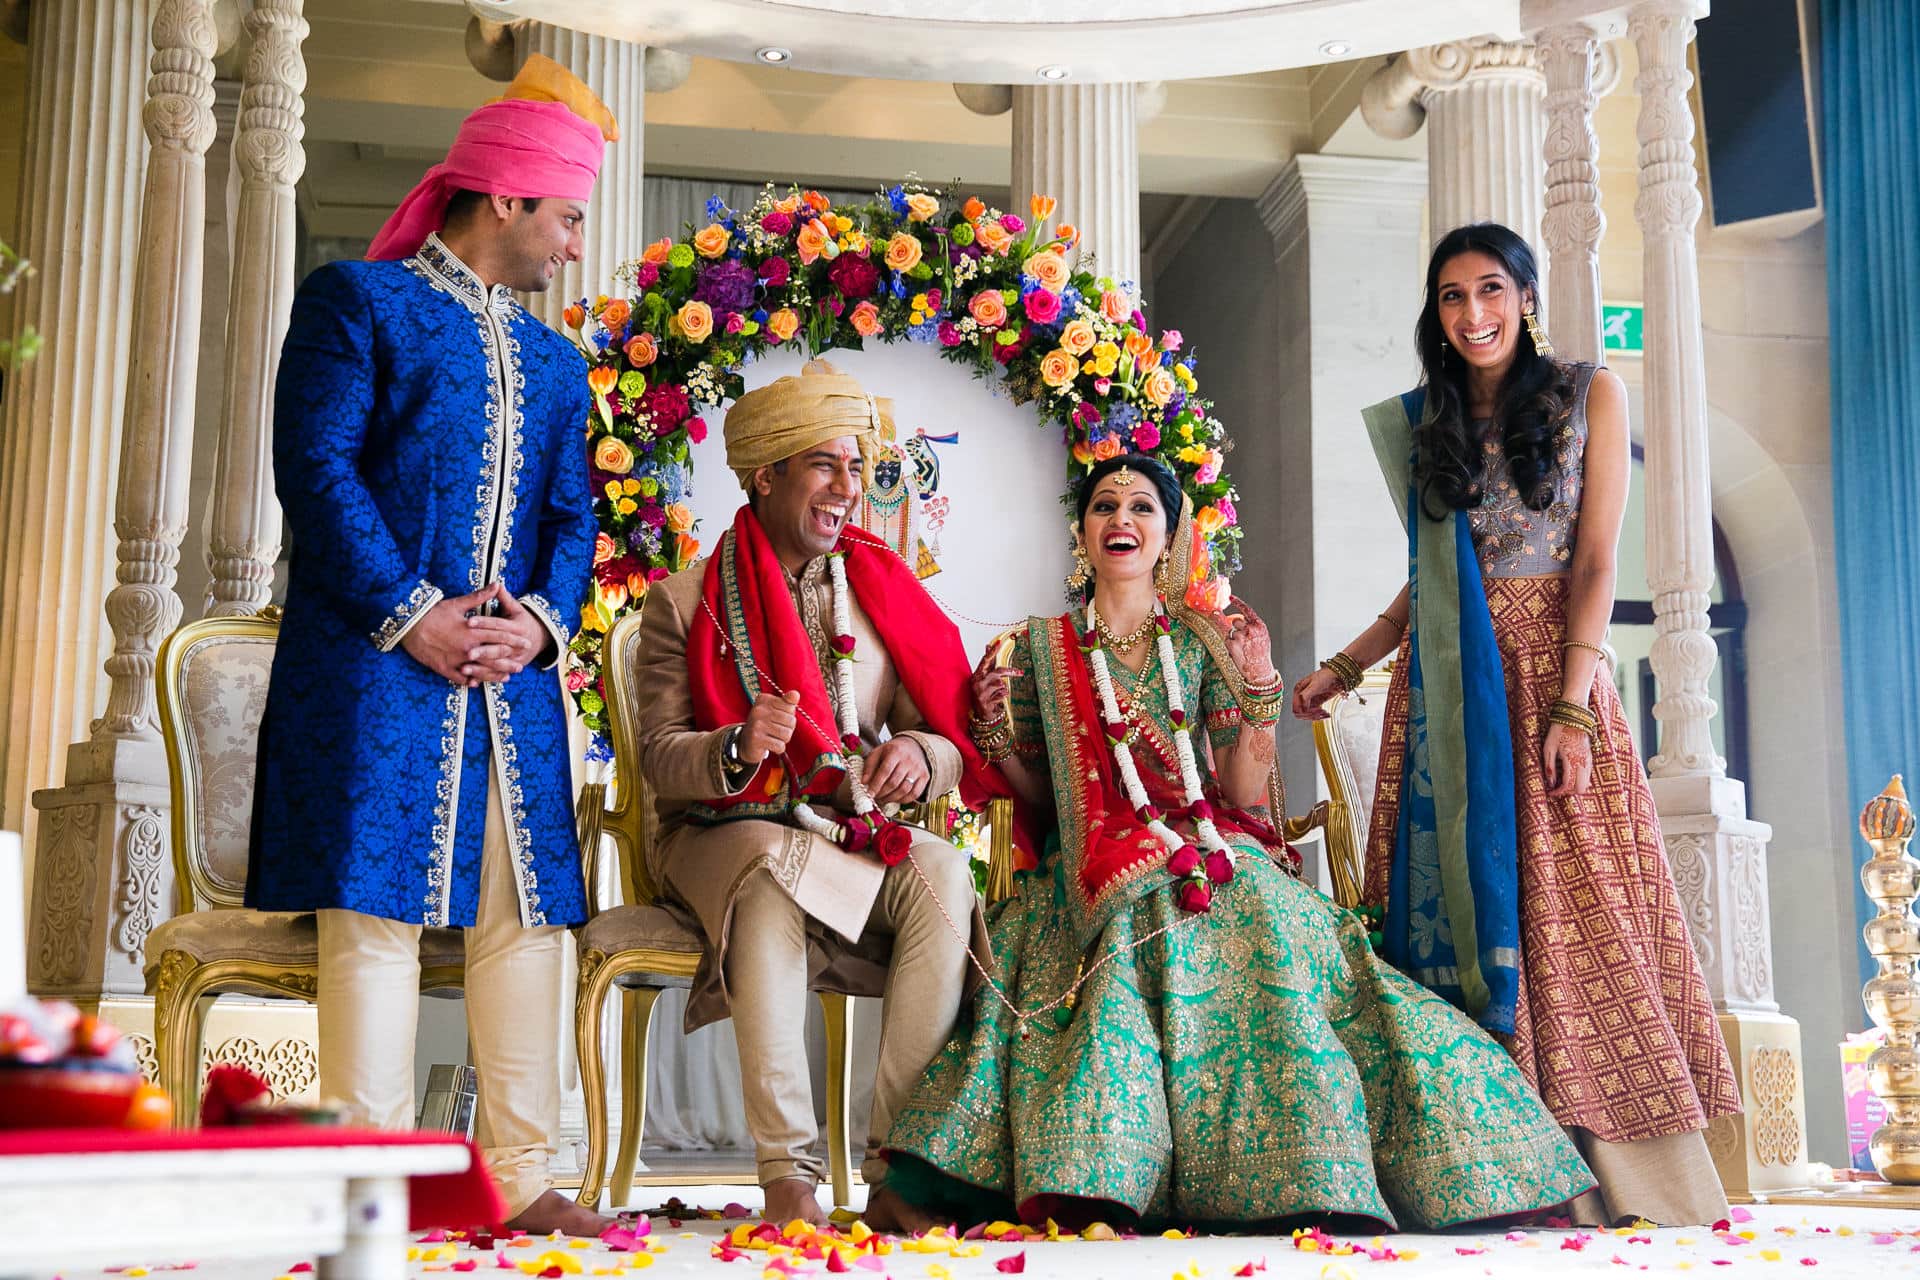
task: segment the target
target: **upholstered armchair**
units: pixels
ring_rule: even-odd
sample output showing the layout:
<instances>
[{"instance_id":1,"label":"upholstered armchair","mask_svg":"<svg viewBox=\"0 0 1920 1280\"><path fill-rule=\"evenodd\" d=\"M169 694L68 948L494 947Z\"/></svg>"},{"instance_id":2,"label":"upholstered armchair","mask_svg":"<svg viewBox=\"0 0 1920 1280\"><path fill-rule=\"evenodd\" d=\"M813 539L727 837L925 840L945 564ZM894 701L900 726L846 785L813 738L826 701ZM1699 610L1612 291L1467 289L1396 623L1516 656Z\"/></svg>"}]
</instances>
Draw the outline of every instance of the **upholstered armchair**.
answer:
<instances>
[{"instance_id":1,"label":"upholstered armchair","mask_svg":"<svg viewBox=\"0 0 1920 1280\"><path fill-rule=\"evenodd\" d=\"M661 991L690 987L705 945L695 920L662 904L648 874L646 853L654 836L652 800L638 772L632 684L640 626L637 610L617 622L605 641L604 660L614 761L612 782L588 784L580 799L582 843L594 915L578 936L579 972L575 1012L577 1047L585 1106L588 1149L578 1202L595 1205L605 1184L613 1205L623 1205L630 1193L645 1123L647 1038L653 1012ZM848 997L882 995L878 988L858 991L816 990L825 1014L829 1163L835 1204L849 1204L854 1160L850 1134L851 1047L848 1034ZM621 995L622 1138L610 1185L604 1183L609 1142L602 1009L614 990ZM1010 806L1003 804L988 817L999 854L989 879L1003 894L1011 889ZM602 837L612 842L617 859L620 905L597 902ZM905 817L944 834L949 821L945 798Z\"/></svg>"},{"instance_id":2,"label":"upholstered armchair","mask_svg":"<svg viewBox=\"0 0 1920 1280\"><path fill-rule=\"evenodd\" d=\"M197 1123L196 1099L208 1006L223 992L314 1001L317 989L318 947L315 915L308 913L267 913L242 907L254 797L256 747L278 628L278 609L258 617L219 617L188 623L169 636L158 653L157 696L170 777L173 818L172 840L179 911L152 931L146 942L145 986L154 999L159 1082L175 1100L175 1125L185 1128ZM463 942L458 930L428 929L422 937L422 990L457 989L463 980Z\"/></svg>"}]
</instances>

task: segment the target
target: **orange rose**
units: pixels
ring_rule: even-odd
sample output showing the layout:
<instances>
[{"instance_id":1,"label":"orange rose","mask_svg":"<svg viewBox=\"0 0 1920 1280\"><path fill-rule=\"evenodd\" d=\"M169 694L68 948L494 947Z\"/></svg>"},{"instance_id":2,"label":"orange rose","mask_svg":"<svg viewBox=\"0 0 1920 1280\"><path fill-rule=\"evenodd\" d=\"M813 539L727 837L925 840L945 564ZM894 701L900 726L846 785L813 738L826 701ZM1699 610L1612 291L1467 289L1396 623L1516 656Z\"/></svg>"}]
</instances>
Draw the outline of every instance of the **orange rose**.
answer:
<instances>
[{"instance_id":1,"label":"orange rose","mask_svg":"<svg viewBox=\"0 0 1920 1280\"><path fill-rule=\"evenodd\" d=\"M998 220L986 220L977 223L975 229L977 242L987 251L1003 256L1011 246L1012 236Z\"/></svg>"},{"instance_id":2,"label":"orange rose","mask_svg":"<svg viewBox=\"0 0 1920 1280\"><path fill-rule=\"evenodd\" d=\"M672 247L672 242L670 238L664 238L646 246L641 256L644 262L660 265L664 264Z\"/></svg>"},{"instance_id":3,"label":"orange rose","mask_svg":"<svg viewBox=\"0 0 1920 1280\"><path fill-rule=\"evenodd\" d=\"M1177 389L1177 384L1172 374L1163 367L1155 367L1146 374L1141 384L1141 389L1148 399L1157 407L1164 407L1170 400Z\"/></svg>"},{"instance_id":4,"label":"orange rose","mask_svg":"<svg viewBox=\"0 0 1920 1280\"><path fill-rule=\"evenodd\" d=\"M1043 287L1056 294L1060 293L1069 281L1070 271L1064 258L1057 252L1045 251L1031 256L1023 263L1023 271L1038 281Z\"/></svg>"},{"instance_id":5,"label":"orange rose","mask_svg":"<svg viewBox=\"0 0 1920 1280\"><path fill-rule=\"evenodd\" d=\"M598 317L602 325L612 332L617 332L625 326L631 315L631 305L625 300L616 298L608 301L601 307Z\"/></svg>"},{"instance_id":6,"label":"orange rose","mask_svg":"<svg viewBox=\"0 0 1920 1280\"><path fill-rule=\"evenodd\" d=\"M774 207L782 212L792 214L800 208L802 202L799 194L790 194L777 202Z\"/></svg>"},{"instance_id":7,"label":"orange rose","mask_svg":"<svg viewBox=\"0 0 1920 1280\"><path fill-rule=\"evenodd\" d=\"M963 217L970 222L978 220L986 210L986 206L976 197L969 197L963 206Z\"/></svg>"},{"instance_id":8,"label":"orange rose","mask_svg":"<svg viewBox=\"0 0 1920 1280\"><path fill-rule=\"evenodd\" d=\"M802 226L797 235L796 242L798 253L803 264L810 265L825 252L828 242L828 235L818 219L810 220Z\"/></svg>"},{"instance_id":9,"label":"orange rose","mask_svg":"<svg viewBox=\"0 0 1920 1280\"><path fill-rule=\"evenodd\" d=\"M766 323L767 330L774 338L776 342L784 343L790 340L798 330L800 323L798 315L790 308L783 307L771 314Z\"/></svg>"},{"instance_id":10,"label":"orange rose","mask_svg":"<svg viewBox=\"0 0 1920 1280\"><path fill-rule=\"evenodd\" d=\"M1102 461L1118 456L1122 448L1117 436L1108 436L1092 446L1092 456L1097 461Z\"/></svg>"},{"instance_id":11,"label":"orange rose","mask_svg":"<svg viewBox=\"0 0 1920 1280\"><path fill-rule=\"evenodd\" d=\"M1124 348L1137 364L1144 362L1154 351L1153 340L1146 334L1136 331L1126 334L1123 340Z\"/></svg>"},{"instance_id":12,"label":"orange rose","mask_svg":"<svg viewBox=\"0 0 1920 1280\"><path fill-rule=\"evenodd\" d=\"M1007 312L1005 301L998 289L985 289L975 295L969 305L970 314L978 324L985 328L998 328L1006 322Z\"/></svg>"},{"instance_id":13,"label":"orange rose","mask_svg":"<svg viewBox=\"0 0 1920 1280\"><path fill-rule=\"evenodd\" d=\"M936 216L939 210L938 200L932 195L924 193L913 193L906 197L910 222L925 222Z\"/></svg>"},{"instance_id":14,"label":"orange rose","mask_svg":"<svg viewBox=\"0 0 1920 1280\"><path fill-rule=\"evenodd\" d=\"M811 209L817 213L825 211L831 207L831 202L816 190L809 190L803 194L802 201Z\"/></svg>"},{"instance_id":15,"label":"orange rose","mask_svg":"<svg viewBox=\"0 0 1920 1280\"><path fill-rule=\"evenodd\" d=\"M675 323L684 337L691 343L704 342L711 334L713 327L713 315L707 303L697 300L688 300L675 316Z\"/></svg>"},{"instance_id":16,"label":"orange rose","mask_svg":"<svg viewBox=\"0 0 1920 1280\"><path fill-rule=\"evenodd\" d=\"M918 237L906 232L896 232L887 243L884 256L886 266L896 272L907 272L920 263L923 253L922 245Z\"/></svg>"},{"instance_id":17,"label":"orange rose","mask_svg":"<svg viewBox=\"0 0 1920 1280\"><path fill-rule=\"evenodd\" d=\"M1062 332L1060 340L1062 348L1078 358L1092 348L1096 339L1091 323L1083 319L1075 319L1067 324Z\"/></svg>"},{"instance_id":18,"label":"orange rose","mask_svg":"<svg viewBox=\"0 0 1920 1280\"><path fill-rule=\"evenodd\" d=\"M859 303L849 314L849 323L861 337L871 337L881 332L882 326L877 308L870 300Z\"/></svg>"},{"instance_id":19,"label":"orange rose","mask_svg":"<svg viewBox=\"0 0 1920 1280\"><path fill-rule=\"evenodd\" d=\"M709 225L694 234L693 244L697 252L708 259L717 259L725 253L731 239L731 233L724 227L716 223Z\"/></svg>"},{"instance_id":20,"label":"orange rose","mask_svg":"<svg viewBox=\"0 0 1920 1280\"><path fill-rule=\"evenodd\" d=\"M634 456L631 447L617 437L609 435L601 438L595 448L594 457L595 466L604 471L618 475L627 475L634 463Z\"/></svg>"},{"instance_id":21,"label":"orange rose","mask_svg":"<svg viewBox=\"0 0 1920 1280\"><path fill-rule=\"evenodd\" d=\"M608 365L598 365L590 369L587 379L591 391L598 396L606 396L616 387L618 376L617 371Z\"/></svg>"},{"instance_id":22,"label":"orange rose","mask_svg":"<svg viewBox=\"0 0 1920 1280\"><path fill-rule=\"evenodd\" d=\"M1030 197L1030 210L1035 223L1043 222L1053 214L1057 206L1055 199L1049 196L1035 194Z\"/></svg>"},{"instance_id":23,"label":"orange rose","mask_svg":"<svg viewBox=\"0 0 1920 1280\"><path fill-rule=\"evenodd\" d=\"M1070 384L1079 373L1079 363L1072 354L1063 349L1056 349L1046 354L1041 363L1041 377L1048 386L1059 388Z\"/></svg>"},{"instance_id":24,"label":"orange rose","mask_svg":"<svg viewBox=\"0 0 1920 1280\"><path fill-rule=\"evenodd\" d=\"M603 531L596 535L595 550L593 560L595 566L605 563L613 558L617 552L617 545L611 537Z\"/></svg>"},{"instance_id":25,"label":"orange rose","mask_svg":"<svg viewBox=\"0 0 1920 1280\"><path fill-rule=\"evenodd\" d=\"M642 369L651 365L657 357L657 342L651 334L642 333L634 336L625 344L625 353L630 364L637 369Z\"/></svg>"},{"instance_id":26,"label":"orange rose","mask_svg":"<svg viewBox=\"0 0 1920 1280\"><path fill-rule=\"evenodd\" d=\"M689 532L694 526L694 516L690 508L684 503L672 503L665 508L666 526L669 531L677 534Z\"/></svg>"},{"instance_id":27,"label":"orange rose","mask_svg":"<svg viewBox=\"0 0 1920 1280\"><path fill-rule=\"evenodd\" d=\"M578 303L567 305L563 312L562 321L568 328L577 330L584 326L585 320L585 311Z\"/></svg>"},{"instance_id":28,"label":"orange rose","mask_svg":"<svg viewBox=\"0 0 1920 1280\"><path fill-rule=\"evenodd\" d=\"M1100 300L1100 310L1103 317L1109 321L1117 324L1125 321L1130 317L1131 311L1126 295L1115 289L1107 289L1102 292Z\"/></svg>"}]
</instances>

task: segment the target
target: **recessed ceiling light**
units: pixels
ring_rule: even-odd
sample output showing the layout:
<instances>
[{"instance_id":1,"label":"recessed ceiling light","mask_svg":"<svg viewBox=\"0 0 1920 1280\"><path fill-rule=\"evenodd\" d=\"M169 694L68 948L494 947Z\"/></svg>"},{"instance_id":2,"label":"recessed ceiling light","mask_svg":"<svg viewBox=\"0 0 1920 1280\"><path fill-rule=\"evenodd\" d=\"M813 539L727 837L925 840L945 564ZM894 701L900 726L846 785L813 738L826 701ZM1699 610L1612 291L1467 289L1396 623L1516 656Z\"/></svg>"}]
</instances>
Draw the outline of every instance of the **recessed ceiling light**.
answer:
<instances>
[{"instance_id":1,"label":"recessed ceiling light","mask_svg":"<svg viewBox=\"0 0 1920 1280\"><path fill-rule=\"evenodd\" d=\"M1348 55L1352 50L1352 46L1349 42L1341 40L1331 40L1319 45L1319 52L1328 58L1339 58Z\"/></svg>"},{"instance_id":2,"label":"recessed ceiling light","mask_svg":"<svg viewBox=\"0 0 1920 1280\"><path fill-rule=\"evenodd\" d=\"M1056 64L1049 64L1038 68L1036 73L1039 78L1049 81L1062 81L1068 79L1071 73L1068 67Z\"/></svg>"},{"instance_id":3,"label":"recessed ceiling light","mask_svg":"<svg viewBox=\"0 0 1920 1280\"><path fill-rule=\"evenodd\" d=\"M774 46L768 46L756 50L756 58L765 63L775 65L787 63L791 60L792 54L788 49Z\"/></svg>"}]
</instances>

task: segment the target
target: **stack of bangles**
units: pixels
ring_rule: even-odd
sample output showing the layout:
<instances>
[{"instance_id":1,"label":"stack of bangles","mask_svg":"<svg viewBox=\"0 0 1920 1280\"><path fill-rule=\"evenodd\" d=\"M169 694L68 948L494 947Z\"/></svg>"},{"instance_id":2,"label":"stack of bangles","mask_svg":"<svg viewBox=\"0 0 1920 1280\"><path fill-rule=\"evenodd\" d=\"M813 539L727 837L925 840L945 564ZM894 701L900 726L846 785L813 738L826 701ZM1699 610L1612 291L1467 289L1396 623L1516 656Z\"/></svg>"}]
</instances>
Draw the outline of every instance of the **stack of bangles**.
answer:
<instances>
[{"instance_id":1,"label":"stack of bangles","mask_svg":"<svg viewBox=\"0 0 1920 1280\"><path fill-rule=\"evenodd\" d=\"M1339 651L1323 661L1320 665L1332 674L1344 692L1352 692L1358 688L1362 682L1364 673L1359 663L1344 651Z\"/></svg>"},{"instance_id":2,"label":"stack of bangles","mask_svg":"<svg viewBox=\"0 0 1920 1280\"><path fill-rule=\"evenodd\" d=\"M1258 729L1270 728L1279 721L1284 705L1285 683L1281 676L1276 672L1259 684L1249 683L1244 686L1240 701L1242 724Z\"/></svg>"},{"instance_id":3,"label":"stack of bangles","mask_svg":"<svg viewBox=\"0 0 1920 1280\"><path fill-rule=\"evenodd\" d=\"M1591 739L1597 734L1600 724L1598 716L1588 708L1564 699L1557 699L1551 705L1548 715L1549 722L1579 730Z\"/></svg>"},{"instance_id":4,"label":"stack of bangles","mask_svg":"<svg viewBox=\"0 0 1920 1280\"><path fill-rule=\"evenodd\" d=\"M969 734L988 763L996 763L1007 758L1013 754L1014 729L1010 715L1003 711L999 716L989 719L981 717L978 712L971 712L969 718Z\"/></svg>"}]
</instances>

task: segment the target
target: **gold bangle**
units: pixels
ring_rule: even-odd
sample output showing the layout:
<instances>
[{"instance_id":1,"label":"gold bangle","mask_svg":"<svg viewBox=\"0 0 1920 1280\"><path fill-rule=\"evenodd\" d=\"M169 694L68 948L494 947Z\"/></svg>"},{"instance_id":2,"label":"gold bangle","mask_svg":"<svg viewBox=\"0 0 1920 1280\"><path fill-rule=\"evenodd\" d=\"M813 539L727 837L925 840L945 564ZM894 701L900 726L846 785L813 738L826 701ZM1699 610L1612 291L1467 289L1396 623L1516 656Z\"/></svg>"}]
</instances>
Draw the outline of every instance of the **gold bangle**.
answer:
<instances>
[{"instance_id":1,"label":"gold bangle","mask_svg":"<svg viewBox=\"0 0 1920 1280\"><path fill-rule=\"evenodd\" d=\"M1378 619L1388 622L1400 633L1405 633L1408 624L1388 613L1383 612L1376 615Z\"/></svg>"},{"instance_id":2,"label":"gold bangle","mask_svg":"<svg viewBox=\"0 0 1920 1280\"><path fill-rule=\"evenodd\" d=\"M1351 692L1359 687L1365 674L1357 661L1344 651L1340 651L1323 661L1321 665L1332 674L1345 692Z\"/></svg>"},{"instance_id":3,"label":"gold bangle","mask_svg":"<svg viewBox=\"0 0 1920 1280\"><path fill-rule=\"evenodd\" d=\"M1563 652L1569 648L1576 648L1589 650L1604 660L1609 656L1607 652L1602 646L1580 640L1568 639L1563 642Z\"/></svg>"},{"instance_id":4,"label":"gold bangle","mask_svg":"<svg viewBox=\"0 0 1920 1280\"><path fill-rule=\"evenodd\" d=\"M1599 717L1588 708L1564 699L1557 699L1550 706L1548 716L1549 722L1580 730L1590 737L1597 735L1600 725Z\"/></svg>"}]
</instances>

